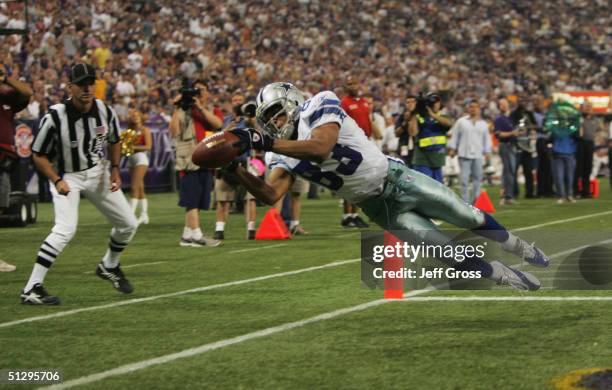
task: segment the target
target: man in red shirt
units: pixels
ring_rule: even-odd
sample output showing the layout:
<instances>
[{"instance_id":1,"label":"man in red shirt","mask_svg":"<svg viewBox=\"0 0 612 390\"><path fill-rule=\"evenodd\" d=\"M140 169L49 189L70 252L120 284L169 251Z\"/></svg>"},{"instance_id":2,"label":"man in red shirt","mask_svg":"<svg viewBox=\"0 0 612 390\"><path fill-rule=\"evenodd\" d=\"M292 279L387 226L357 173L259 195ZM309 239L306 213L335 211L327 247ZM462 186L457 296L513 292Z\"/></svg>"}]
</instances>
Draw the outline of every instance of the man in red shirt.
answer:
<instances>
[{"instance_id":1,"label":"man in red shirt","mask_svg":"<svg viewBox=\"0 0 612 390\"><path fill-rule=\"evenodd\" d=\"M360 82L355 76L349 76L346 81L346 94L341 101L341 107L357 124L364 132L369 139L372 134L372 107L365 97L360 96ZM351 227L366 228L370 226L358 216L358 210L356 206L344 200L344 214L340 225L349 228Z\"/></svg>"},{"instance_id":2,"label":"man in red shirt","mask_svg":"<svg viewBox=\"0 0 612 390\"><path fill-rule=\"evenodd\" d=\"M10 178L10 170L12 163L17 157L15 146L15 137L14 118L17 113L27 107L32 91L29 86L13 77L9 77L4 64L0 63L0 214L3 214L9 206L9 196L11 191ZM16 270L14 266L0 260L0 272L8 272Z\"/></svg>"}]
</instances>

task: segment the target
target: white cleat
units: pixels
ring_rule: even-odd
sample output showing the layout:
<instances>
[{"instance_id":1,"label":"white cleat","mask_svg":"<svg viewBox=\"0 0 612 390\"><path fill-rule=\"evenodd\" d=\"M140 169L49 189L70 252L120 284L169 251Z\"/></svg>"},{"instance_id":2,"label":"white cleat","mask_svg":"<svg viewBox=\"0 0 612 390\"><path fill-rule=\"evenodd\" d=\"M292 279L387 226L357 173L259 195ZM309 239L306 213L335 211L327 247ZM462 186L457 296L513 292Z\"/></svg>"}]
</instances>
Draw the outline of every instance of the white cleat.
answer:
<instances>
[{"instance_id":1,"label":"white cleat","mask_svg":"<svg viewBox=\"0 0 612 390\"><path fill-rule=\"evenodd\" d=\"M511 247L503 244L501 245L502 249L509 252L514 254L522 259L526 262L532 265L539 267L546 267L550 264L550 260L540 249L535 246L535 243L530 244L521 238L517 238L515 245Z\"/></svg>"},{"instance_id":2,"label":"white cleat","mask_svg":"<svg viewBox=\"0 0 612 390\"><path fill-rule=\"evenodd\" d=\"M497 281L497 285L509 286L519 290L528 291L533 291L538 290L541 286L540 281L534 276L527 272L520 271L507 266L499 262L495 261L490 264L494 267L502 274Z\"/></svg>"}]
</instances>

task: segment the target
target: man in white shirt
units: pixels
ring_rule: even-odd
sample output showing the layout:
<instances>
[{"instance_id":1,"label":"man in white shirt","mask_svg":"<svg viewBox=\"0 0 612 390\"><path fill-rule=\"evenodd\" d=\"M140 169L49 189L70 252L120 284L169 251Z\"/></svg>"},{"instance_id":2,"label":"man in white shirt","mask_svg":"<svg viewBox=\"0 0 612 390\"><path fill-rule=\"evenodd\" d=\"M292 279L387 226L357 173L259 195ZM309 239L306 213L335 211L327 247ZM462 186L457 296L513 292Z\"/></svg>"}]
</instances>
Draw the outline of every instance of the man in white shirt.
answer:
<instances>
[{"instance_id":1,"label":"man in white shirt","mask_svg":"<svg viewBox=\"0 0 612 390\"><path fill-rule=\"evenodd\" d=\"M459 119L451 129L451 139L448 144L449 154L452 157L458 154L460 167L460 175L461 195L464 201L470 204L479 196L483 173L483 164L485 159L491 151L491 139L488 130L488 124L480 117L480 106L477 100L472 100L468 105L468 115ZM469 186L471 180L473 193L469 194Z\"/></svg>"}]
</instances>

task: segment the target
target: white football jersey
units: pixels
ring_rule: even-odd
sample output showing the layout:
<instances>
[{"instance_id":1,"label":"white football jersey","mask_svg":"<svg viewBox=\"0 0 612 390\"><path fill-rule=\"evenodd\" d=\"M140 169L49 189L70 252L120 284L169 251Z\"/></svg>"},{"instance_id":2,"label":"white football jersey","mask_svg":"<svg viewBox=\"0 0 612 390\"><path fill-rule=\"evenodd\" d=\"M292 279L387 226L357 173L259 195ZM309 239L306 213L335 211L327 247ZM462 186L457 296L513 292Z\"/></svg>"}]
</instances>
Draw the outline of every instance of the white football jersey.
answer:
<instances>
[{"instance_id":1,"label":"white football jersey","mask_svg":"<svg viewBox=\"0 0 612 390\"><path fill-rule=\"evenodd\" d=\"M269 157L269 168L281 167L310 181L321 185L335 192L344 199L353 202L361 201L377 193L382 186L388 170L388 161L373 142L367 139L364 132L356 123L340 106L340 100L332 91L324 91L317 94L303 104L301 108L297 133L297 140L307 140L311 138L312 130L328 123L337 123L340 127L339 136L330 156L320 164L310 161L298 159L274 153Z\"/></svg>"}]
</instances>

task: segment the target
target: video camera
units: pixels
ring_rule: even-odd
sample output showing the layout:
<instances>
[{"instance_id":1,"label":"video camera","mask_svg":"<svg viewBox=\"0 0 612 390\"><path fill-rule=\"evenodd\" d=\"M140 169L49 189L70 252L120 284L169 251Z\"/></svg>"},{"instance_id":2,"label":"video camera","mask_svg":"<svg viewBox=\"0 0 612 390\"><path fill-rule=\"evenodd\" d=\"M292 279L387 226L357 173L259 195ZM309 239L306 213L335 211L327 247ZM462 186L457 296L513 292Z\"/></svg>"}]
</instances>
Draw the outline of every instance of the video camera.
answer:
<instances>
[{"instance_id":1,"label":"video camera","mask_svg":"<svg viewBox=\"0 0 612 390\"><path fill-rule=\"evenodd\" d=\"M247 118L254 118L256 115L256 110L257 104L253 101L249 101L238 107L237 111L235 114L238 116L243 116Z\"/></svg>"},{"instance_id":2,"label":"video camera","mask_svg":"<svg viewBox=\"0 0 612 390\"><path fill-rule=\"evenodd\" d=\"M430 116L427 109L428 107L433 109L434 104L439 101L441 101L440 95L433 93L427 93L420 92L416 99L417 102L415 110L417 114L424 118Z\"/></svg>"},{"instance_id":3,"label":"video camera","mask_svg":"<svg viewBox=\"0 0 612 390\"><path fill-rule=\"evenodd\" d=\"M179 107L185 111L189 110L195 103L194 98L199 95L200 91L199 89L192 86L188 84L184 84L179 91L181 96L180 100L176 103Z\"/></svg>"}]
</instances>

